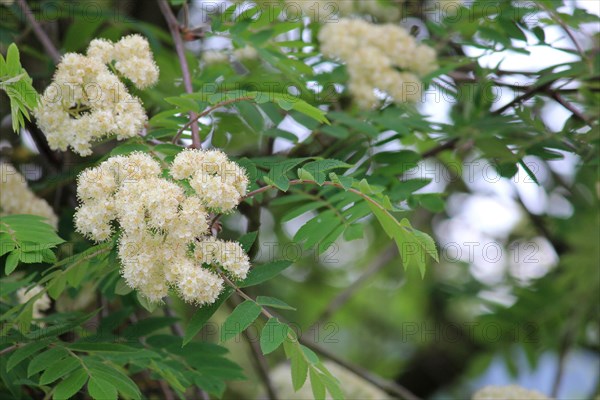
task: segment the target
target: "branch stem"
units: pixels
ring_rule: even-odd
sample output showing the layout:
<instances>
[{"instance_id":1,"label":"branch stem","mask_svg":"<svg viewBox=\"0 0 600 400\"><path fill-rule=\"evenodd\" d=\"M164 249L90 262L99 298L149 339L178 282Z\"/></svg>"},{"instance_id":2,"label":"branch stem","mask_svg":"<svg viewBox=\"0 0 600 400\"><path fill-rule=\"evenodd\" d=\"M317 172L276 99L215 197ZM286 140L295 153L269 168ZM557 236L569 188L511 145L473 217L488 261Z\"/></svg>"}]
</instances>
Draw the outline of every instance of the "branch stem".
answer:
<instances>
[{"instance_id":1,"label":"branch stem","mask_svg":"<svg viewBox=\"0 0 600 400\"><path fill-rule=\"evenodd\" d=\"M185 91L189 94L193 93L193 90L190 71L185 54L185 49L181 34L181 28L177 19L173 13L167 0L158 0L158 4L166 21L174 43L180 66L182 71L182 75ZM192 147L199 150L202 146L199 133L198 117L194 112L190 111L189 113L191 132L192 130Z\"/></svg>"},{"instance_id":2,"label":"branch stem","mask_svg":"<svg viewBox=\"0 0 600 400\"><path fill-rule=\"evenodd\" d=\"M59 52L55 46L52 42L47 34L42 28L36 19L26 0L17 0L17 4L23 13L26 19L30 25L39 41L40 41L46 52L51 58L56 65L60 62L61 56Z\"/></svg>"}]
</instances>

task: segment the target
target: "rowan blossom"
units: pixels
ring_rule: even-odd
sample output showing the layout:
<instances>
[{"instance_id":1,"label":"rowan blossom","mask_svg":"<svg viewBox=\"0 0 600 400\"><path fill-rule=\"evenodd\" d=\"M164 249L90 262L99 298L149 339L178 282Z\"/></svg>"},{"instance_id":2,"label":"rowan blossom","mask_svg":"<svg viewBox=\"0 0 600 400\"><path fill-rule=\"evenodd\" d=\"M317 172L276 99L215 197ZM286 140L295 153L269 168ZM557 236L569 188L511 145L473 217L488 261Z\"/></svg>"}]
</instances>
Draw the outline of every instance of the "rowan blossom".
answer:
<instances>
[{"instance_id":1,"label":"rowan blossom","mask_svg":"<svg viewBox=\"0 0 600 400\"><path fill-rule=\"evenodd\" d=\"M167 295L170 288L176 290L185 301L201 305L214 302L223 288L223 278L218 274L225 273L236 279L244 279L250 267L249 258L238 243L214 239L209 232L209 211L231 211L245 194L248 181L244 170L220 151L186 150L178 155L168 169L172 180L166 178L159 163L149 155L138 152L110 158L99 165L82 172L78 178L78 197L81 204L75 215L75 224L78 231L94 241L109 240L118 229L120 235L118 241L118 255L122 265L121 273L127 284L138 291L150 301L157 302ZM201 181L193 183L200 176L217 185L202 186ZM227 191L227 199L220 198ZM184 185L187 178L190 185Z\"/></svg>"},{"instance_id":2,"label":"rowan blossom","mask_svg":"<svg viewBox=\"0 0 600 400\"><path fill-rule=\"evenodd\" d=\"M301 12L303 16L310 18L312 20L324 22L337 22L339 16L347 16L357 14L368 14L382 21L396 21L401 17L400 6L401 1L397 1L393 4L386 5L381 2L372 0L287 0L289 6L286 10L289 14Z\"/></svg>"},{"instance_id":3,"label":"rowan blossom","mask_svg":"<svg viewBox=\"0 0 600 400\"><path fill-rule=\"evenodd\" d=\"M51 85L46 88L34 113L39 126L45 134L52 149L65 151L69 147L82 156L90 155L92 143L103 137L115 135L118 140L136 136L148 119L139 99L129 93L126 86L110 68L113 68L141 89L156 83L158 76L158 68L154 62L147 40L138 35L132 35L124 38L115 44L103 39L96 39L91 42L86 55L71 53L65 54L58 66Z\"/></svg>"},{"instance_id":4,"label":"rowan blossom","mask_svg":"<svg viewBox=\"0 0 600 400\"><path fill-rule=\"evenodd\" d=\"M158 81L159 70L153 59L148 40L139 35L134 34L124 37L114 45L113 59L115 60L115 67L118 71L135 84L138 88L143 89L153 85Z\"/></svg>"},{"instance_id":5,"label":"rowan blossom","mask_svg":"<svg viewBox=\"0 0 600 400\"><path fill-rule=\"evenodd\" d=\"M181 152L175 157L171 170L171 175L178 180L189 179L189 183L206 207L221 212L229 212L238 204L245 193L248 185L248 179L242 168L237 164L229 160L225 154L217 150L202 151L194 150L186 150Z\"/></svg>"},{"instance_id":6,"label":"rowan blossom","mask_svg":"<svg viewBox=\"0 0 600 400\"><path fill-rule=\"evenodd\" d=\"M253 60L258 58L258 54L257 50L253 47L249 46L239 48L232 50L227 49L217 50L205 50L202 54L202 60L205 64L210 65L220 64L224 63L228 63L230 59L230 53L237 61Z\"/></svg>"},{"instance_id":7,"label":"rowan blossom","mask_svg":"<svg viewBox=\"0 0 600 400\"><path fill-rule=\"evenodd\" d=\"M0 215L19 214L28 214L37 215L46 218L47 222L56 229L58 224L58 218L48 203L44 200L36 196L29 188L24 177L11 165L0 161Z\"/></svg>"},{"instance_id":8,"label":"rowan blossom","mask_svg":"<svg viewBox=\"0 0 600 400\"><path fill-rule=\"evenodd\" d=\"M44 317L43 311L45 311L49 309L51 305L51 301L49 297L46 293L44 293L36 299L33 303L32 310L32 319L38 319ZM26 288L21 288L16 292L17 298L20 304L24 304L36 296L44 290L40 285L36 285L28 289Z\"/></svg>"},{"instance_id":9,"label":"rowan blossom","mask_svg":"<svg viewBox=\"0 0 600 400\"><path fill-rule=\"evenodd\" d=\"M379 102L374 90L378 89L386 93L397 103L418 101L421 96L421 77L437 69L435 50L424 44L420 44L402 27L391 24L376 25L359 19L342 19L337 23L325 24L319 34L322 53L326 56L336 58L346 63L350 79L348 88L359 107L366 109L371 108Z\"/></svg>"},{"instance_id":10,"label":"rowan blossom","mask_svg":"<svg viewBox=\"0 0 600 400\"><path fill-rule=\"evenodd\" d=\"M226 52L219 50L205 50L202 54L202 60L205 64L210 65L229 63L229 58Z\"/></svg>"}]
</instances>

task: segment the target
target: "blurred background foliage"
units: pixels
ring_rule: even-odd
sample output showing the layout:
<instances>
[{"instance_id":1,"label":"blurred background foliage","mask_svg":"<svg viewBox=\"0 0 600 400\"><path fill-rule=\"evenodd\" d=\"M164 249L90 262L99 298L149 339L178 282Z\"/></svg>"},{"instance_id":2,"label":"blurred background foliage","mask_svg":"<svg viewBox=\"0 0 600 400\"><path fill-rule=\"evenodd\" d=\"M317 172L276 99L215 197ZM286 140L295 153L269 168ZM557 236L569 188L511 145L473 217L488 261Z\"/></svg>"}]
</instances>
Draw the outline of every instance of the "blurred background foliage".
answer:
<instances>
[{"instance_id":1,"label":"blurred background foliage","mask_svg":"<svg viewBox=\"0 0 600 400\"><path fill-rule=\"evenodd\" d=\"M598 111L600 106L599 2L590 1L379 1L378 7L400 9L398 23L437 50L440 68L423 79L427 86L423 101L415 105L384 102L379 110L359 110L348 93L346 68L321 56L316 35L323 23L306 17L269 19L235 17L232 3L171 1L182 25L195 94L240 90L292 94L325 111L331 124L322 124L297 111L285 111L270 103L239 102L200 120L203 142L222 149L250 168L265 172L283 158L322 157L352 164L351 173L384 190L414 227L434 236L440 252L440 263L429 260L423 280L416 268L404 269L396 248L372 217L361 218L355 228L341 229L323 249L297 240L296 231L312 218L324 218L313 223L324 239L336 226L325 211L343 212L345 198L330 188L293 188L286 193L269 192L240 206L240 213L224 217L222 236L234 239L247 232L260 232L252 251L256 263L283 258L294 262L284 273L248 294L276 296L298 309L280 313L307 337L334 354L426 398L465 398L483 384L516 382L558 398L589 398L599 395L600 331ZM115 40L132 32L147 36L160 69L160 84L139 94L150 117L146 136L125 144L108 141L98 146L92 159L80 159L74 154L52 152L34 123L17 135L11 131L9 102L1 99L1 159L42 173L31 177L30 185L53 205L61 218L59 233L78 252L90 246L72 230L74 179L77 173L117 148L145 145L147 139L170 140L190 109L205 104L200 97L183 98L180 67L163 17L154 1L102 0L83 2L29 1L35 16L60 52L84 52L92 37ZM11 42L18 44L22 62L39 93L49 84L55 65L35 36L17 3L1 6L0 46L4 55ZM135 295L115 296L117 269L113 259L109 275L83 278L91 285L70 289L57 299L54 310L94 309L103 304L103 318L127 310L138 320L163 313L136 308ZM230 344L231 358L241 364L249 380L229 385L225 397L253 398L264 392L249 348L243 340ZM195 310L174 300L172 306L185 325ZM147 378L137 377L135 382L151 397L161 392ZM225 62L210 63L202 59L208 50L225 52ZM231 51L250 46L256 56L238 60ZM267 358L271 368L284 361L283 352ZM223 322L231 303L213 316L214 323ZM210 342L218 339L208 327L201 336ZM375 15L360 15L373 23L389 22ZM246 11L266 4L245 2ZM158 333L169 333L169 327L158 325ZM295 164L286 177L295 178Z\"/></svg>"}]
</instances>

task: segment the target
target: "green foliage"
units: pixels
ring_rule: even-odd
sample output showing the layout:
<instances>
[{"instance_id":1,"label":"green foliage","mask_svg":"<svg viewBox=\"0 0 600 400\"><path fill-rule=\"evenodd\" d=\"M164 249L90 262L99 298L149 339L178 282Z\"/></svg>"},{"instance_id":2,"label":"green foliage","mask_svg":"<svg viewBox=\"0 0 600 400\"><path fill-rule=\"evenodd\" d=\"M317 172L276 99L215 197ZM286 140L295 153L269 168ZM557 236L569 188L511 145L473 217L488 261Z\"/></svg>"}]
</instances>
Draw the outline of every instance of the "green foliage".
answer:
<instances>
[{"instance_id":1,"label":"green foliage","mask_svg":"<svg viewBox=\"0 0 600 400\"><path fill-rule=\"evenodd\" d=\"M55 232L52 226L48 225L42 217L31 215L11 215L0 217L0 256L9 253L6 258L4 271L6 275L10 275L17 267L19 262L26 263L51 263L56 261L56 257L51 249L64 242Z\"/></svg>"},{"instance_id":2,"label":"green foliage","mask_svg":"<svg viewBox=\"0 0 600 400\"><path fill-rule=\"evenodd\" d=\"M38 94L32 85L32 80L21 64L19 50L13 42L8 48L6 58L0 54L0 89L5 92L10 101L12 127L15 132L19 132L20 128L25 127L25 119L30 120L30 112L37 107L38 99Z\"/></svg>"},{"instance_id":3,"label":"green foliage","mask_svg":"<svg viewBox=\"0 0 600 400\"><path fill-rule=\"evenodd\" d=\"M291 364L292 381L295 390L299 389L304 385L309 374L313 393L316 399L325 397L325 390L329 393L333 399L337 400L345 398L339 383L336 379L319 360L317 356L313 351L299 343L295 334L289 334L287 339L284 343L285 353Z\"/></svg>"},{"instance_id":4,"label":"green foliage","mask_svg":"<svg viewBox=\"0 0 600 400\"><path fill-rule=\"evenodd\" d=\"M518 374L515 352L522 352L533 367L551 352L561 355L578 348L597 354L596 326L598 315L598 124L600 60L596 35L587 43L579 43L582 24L595 25L600 19L579 7L581 2L537 1L440 2L431 9L403 2L401 17L416 21L414 34L438 52L439 68L423 77L423 92L440 97L449 110L447 115L424 115L424 106L382 99L380 106L361 110L348 87L355 72L322 54L318 36L324 22L291 16L292 8L283 1L236 2L225 9L204 10L202 26L191 26L196 8L181 0L169 0L185 42L231 41L224 62L212 64L191 46L180 56L155 4L130 8L108 1L92 19L84 4L69 4L68 18L41 1L33 16L44 28L60 26L52 40L62 52L85 52L91 37L114 39L136 32L148 38L161 75L156 87L134 94L142 99L150 120L141 134L122 142L107 139L96 146L94 156L83 160L50 151L38 131L24 137L2 135L3 161L40 167L44 174L32 186L36 192L55 195L60 235L40 217L29 215L0 215L0 261L5 265L0 280L0 398L87 399L195 398L201 389L214 398L255 398L252 382L260 379L236 341L256 340L270 367L289 363L294 391L310 386L314 399L343 398L348 386L329 372L318 356L331 353L367 372L367 380L397 397L397 383L420 390L425 386L438 393L418 393L418 397L471 397L461 383L477 376L500 355L509 371ZM246 169L250 184L236 215L210 215L211 233L239 242L253 264L245 280L228 281L216 302L199 308L172 300L153 304L130 287L120 273L117 224L112 240L92 246L73 230L76 174L111 157L139 151L150 154L166 166L192 142L190 113L196 114L203 149L220 148ZM456 210L473 198L494 196L471 176L478 163L499 182L515 192L503 199L520 219L506 236L483 232L505 252L507 268L492 284L473 273L474 260L448 260L438 243L445 243L447 227L464 219ZM17 5L2 6L0 88L9 97L0 110L10 116L15 133L24 127L39 100L30 74L42 88L55 71ZM557 263L541 277L517 279L513 262L512 245L523 242L543 244ZM533 61L522 72L506 67L513 54L532 58L532 47L569 56L536 69ZM404 337L407 323L458 333L454 342L441 338ZM377 0L370 15L352 15L379 25L387 22L399 2ZM518 185L531 183L550 206L534 214ZM491 325L507 332L524 328L523 336L490 341L485 328ZM181 84L181 58L187 58L193 89L188 93ZM511 299L508 307L489 300L487 295L501 293ZM450 382L445 388L421 383L429 376ZM565 40L549 41L548 29L561 30ZM570 115L562 125L553 107L562 107ZM487 57L501 52L507 59L493 66ZM452 364L441 373L433 367L439 359ZM35 287L39 292L25 302L21 292ZM248 48L256 57L238 57L235 50ZM47 298L51 307L42 314L36 307ZM247 380L243 387L230 381Z\"/></svg>"},{"instance_id":5,"label":"green foliage","mask_svg":"<svg viewBox=\"0 0 600 400\"><path fill-rule=\"evenodd\" d=\"M258 318L261 312L261 307L253 301L246 300L235 308L231 314L228 317L223 325L221 333L221 341L224 342L234 337L243 331Z\"/></svg>"}]
</instances>

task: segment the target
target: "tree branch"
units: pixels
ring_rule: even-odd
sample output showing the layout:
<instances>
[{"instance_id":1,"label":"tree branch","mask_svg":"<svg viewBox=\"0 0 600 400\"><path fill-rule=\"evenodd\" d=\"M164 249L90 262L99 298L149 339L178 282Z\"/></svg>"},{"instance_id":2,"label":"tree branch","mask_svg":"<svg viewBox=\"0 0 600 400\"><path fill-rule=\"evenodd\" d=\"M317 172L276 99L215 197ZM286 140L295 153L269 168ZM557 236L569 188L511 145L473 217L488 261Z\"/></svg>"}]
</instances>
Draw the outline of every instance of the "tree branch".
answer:
<instances>
[{"instance_id":1,"label":"tree branch","mask_svg":"<svg viewBox=\"0 0 600 400\"><path fill-rule=\"evenodd\" d=\"M494 111L492 114L499 115L503 113L507 110L527 100L532 97L537 93L546 91L555 81L553 80L542 85L540 86L532 86L522 94L516 97L511 101L505 105Z\"/></svg>"},{"instance_id":2,"label":"tree branch","mask_svg":"<svg viewBox=\"0 0 600 400\"><path fill-rule=\"evenodd\" d=\"M0 350L0 356L4 356L3 355L11 352L15 350L19 347L18 344L14 344L16 345L12 345L2 350Z\"/></svg>"},{"instance_id":3,"label":"tree branch","mask_svg":"<svg viewBox=\"0 0 600 400\"><path fill-rule=\"evenodd\" d=\"M59 52L52 42L49 37L37 21L32 11L29 7L26 0L17 0L17 4L23 13L34 32L39 41L40 41L46 52L51 58L56 65L60 62L61 56Z\"/></svg>"},{"instance_id":4,"label":"tree branch","mask_svg":"<svg viewBox=\"0 0 600 400\"><path fill-rule=\"evenodd\" d=\"M180 26L167 1L168 0L157 0L160 8L164 16L173 39L176 51L182 72L184 87L187 93L193 93L190 70L185 55L185 50L182 38L180 32ZM192 130L192 147L198 149L202 148L199 132L198 118L194 112L190 111L189 113L191 132Z\"/></svg>"},{"instance_id":5,"label":"tree branch","mask_svg":"<svg viewBox=\"0 0 600 400\"><path fill-rule=\"evenodd\" d=\"M586 116L581 112L572 104L565 100L565 99L562 95L555 91L549 91L552 98L566 109L572 113L575 117L584 122L591 127L593 121Z\"/></svg>"},{"instance_id":6,"label":"tree branch","mask_svg":"<svg viewBox=\"0 0 600 400\"><path fill-rule=\"evenodd\" d=\"M536 1L536 5L537 4L552 16L552 17L565 32L568 36L574 45L576 50L584 61L587 59L586 55L583 49L576 39L573 33L570 28L554 9L553 10L547 7L540 1Z\"/></svg>"}]
</instances>

